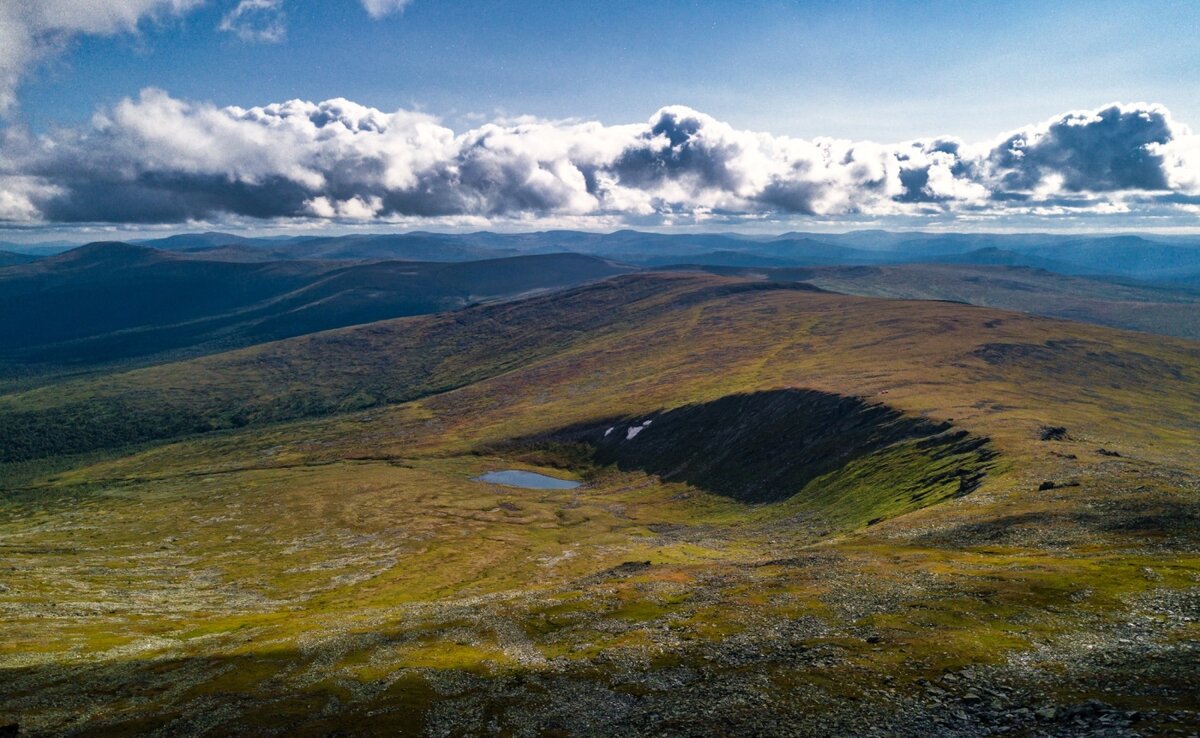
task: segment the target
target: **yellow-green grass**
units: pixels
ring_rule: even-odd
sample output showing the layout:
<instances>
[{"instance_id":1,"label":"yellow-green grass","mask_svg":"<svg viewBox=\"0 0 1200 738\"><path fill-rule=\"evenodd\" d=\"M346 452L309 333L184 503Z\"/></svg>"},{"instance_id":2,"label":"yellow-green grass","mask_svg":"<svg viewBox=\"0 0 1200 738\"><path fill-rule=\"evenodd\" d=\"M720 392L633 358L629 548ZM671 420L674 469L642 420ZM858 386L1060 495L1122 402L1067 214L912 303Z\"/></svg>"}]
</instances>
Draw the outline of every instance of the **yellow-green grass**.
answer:
<instances>
[{"instance_id":1,"label":"yellow-green grass","mask_svg":"<svg viewBox=\"0 0 1200 738\"><path fill-rule=\"evenodd\" d=\"M541 680L518 698L487 697L484 710L501 715L522 700L549 699L570 680L652 699L659 687L629 681L629 674L724 668L720 649L741 649L780 697L818 692L837 699L867 694L886 675L901 692L921 693L913 681L969 666L998 669L1029 653L1059 681L1031 686L1058 701L1090 696L1057 644L1155 617L1154 641L1183 654L1196 642L1195 628L1153 609L1143 598L1198 587L1200 560L1196 549L1200 360L1196 344L958 305L877 300L776 289L737 290L734 279L641 276L612 282L630 295L558 305L580 315L537 318L553 301L511 306L504 340L519 351L492 355L482 322L455 339L462 350L422 357L423 341L447 341L453 316L397 321L117 376L105 385L82 383L6 398L8 406L31 412L141 390L149 402L228 411L259 400L278 408L293 382L319 397L317 417L220 430L203 436L2 466L0 638L0 723L10 715L31 731L133 736L151 730L251 734L287 726L288 735L322 735L351 722L364 734L414 733L431 725L454 690ZM867 398L988 436L1001 454L976 492L957 499L948 488L914 501L912 483L939 463L903 445L816 480L782 504L750 505L634 471L599 468L570 453L517 451L496 457L504 442L607 417L631 416L751 390L803 387ZM472 481L485 470L525 468L586 481L578 490L521 490ZM364 368L379 391L369 403L345 399L355 380L322 372L343 359ZM1137 709L1186 707L1186 684L1165 683L1156 698L1115 695ZM1066 425L1070 440L1040 441L1042 425ZM591 320L583 313L622 304L619 320ZM346 412L336 409L415 395L416 399ZM1045 479L1080 485L1035 491ZM793 659L783 645L820 657Z\"/></svg>"}]
</instances>

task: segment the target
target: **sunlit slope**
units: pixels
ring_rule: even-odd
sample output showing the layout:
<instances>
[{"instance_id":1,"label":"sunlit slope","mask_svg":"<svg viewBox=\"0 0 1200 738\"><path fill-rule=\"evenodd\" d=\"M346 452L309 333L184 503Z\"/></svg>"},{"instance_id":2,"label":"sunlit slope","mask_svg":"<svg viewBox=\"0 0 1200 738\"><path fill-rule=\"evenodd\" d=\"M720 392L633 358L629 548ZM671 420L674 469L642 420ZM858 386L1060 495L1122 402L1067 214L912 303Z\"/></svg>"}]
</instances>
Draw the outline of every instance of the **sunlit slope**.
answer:
<instances>
[{"instance_id":1,"label":"sunlit slope","mask_svg":"<svg viewBox=\"0 0 1200 738\"><path fill-rule=\"evenodd\" d=\"M437 735L492 732L514 734L693 735L716 724L730 734L926 734L1080 730L1066 709L1097 696L1117 712L1086 712L1083 727L1194 725L1200 469L1194 454L1200 416L1200 354L1193 343L953 304L848 297L777 284L695 275L635 275L552 296L325 333L198 360L6 397L7 415L85 455L47 456L55 446L29 444L31 460L1 465L0 542L10 569L0 577L6 637L0 645L0 723L10 715L32 735ZM585 481L577 491L523 491L471 481L480 472L509 468L539 470ZM776 477L794 493L760 497L773 458L786 467L796 432L816 439L817 477L796 468ZM165 442L166 420L185 412L216 432ZM117 446L131 422L146 423L141 446ZM711 463L728 445L740 450L732 474ZM75 432L107 417L112 436ZM805 424L800 414L824 414L828 422Z\"/></svg>"},{"instance_id":2,"label":"sunlit slope","mask_svg":"<svg viewBox=\"0 0 1200 738\"><path fill-rule=\"evenodd\" d=\"M766 280L798 281L839 293L896 299L946 300L1191 339L1200 338L1200 292L1183 288L1071 276L1026 266L921 263L896 265L757 268L746 266L679 266L673 268Z\"/></svg>"},{"instance_id":3,"label":"sunlit slope","mask_svg":"<svg viewBox=\"0 0 1200 738\"><path fill-rule=\"evenodd\" d=\"M881 267L814 269L806 282L834 291L890 298L955 300L972 304L1194 339L1200 338L1200 296L1193 291L1175 290L1145 285L1123 284L1063 275L1024 267L975 267L963 265L918 264Z\"/></svg>"}]
</instances>

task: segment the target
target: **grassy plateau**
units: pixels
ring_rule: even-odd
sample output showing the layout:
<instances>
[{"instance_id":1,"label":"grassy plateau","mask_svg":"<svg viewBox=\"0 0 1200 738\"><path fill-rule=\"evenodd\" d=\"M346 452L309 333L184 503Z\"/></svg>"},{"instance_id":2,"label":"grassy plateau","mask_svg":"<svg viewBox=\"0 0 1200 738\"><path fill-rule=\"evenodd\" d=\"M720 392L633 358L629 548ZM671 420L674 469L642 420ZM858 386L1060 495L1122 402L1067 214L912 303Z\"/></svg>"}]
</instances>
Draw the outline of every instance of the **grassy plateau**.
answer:
<instances>
[{"instance_id":1,"label":"grassy plateau","mask_svg":"<svg viewBox=\"0 0 1200 738\"><path fill-rule=\"evenodd\" d=\"M141 736L991 735L1191 735L1200 727L1200 343L950 302L855 297L753 277L645 272L514 301L346 327L229 352L0 394L0 724L19 723L20 735ZM473 480L484 471L530 470L583 482L571 490L522 490Z\"/></svg>"}]
</instances>

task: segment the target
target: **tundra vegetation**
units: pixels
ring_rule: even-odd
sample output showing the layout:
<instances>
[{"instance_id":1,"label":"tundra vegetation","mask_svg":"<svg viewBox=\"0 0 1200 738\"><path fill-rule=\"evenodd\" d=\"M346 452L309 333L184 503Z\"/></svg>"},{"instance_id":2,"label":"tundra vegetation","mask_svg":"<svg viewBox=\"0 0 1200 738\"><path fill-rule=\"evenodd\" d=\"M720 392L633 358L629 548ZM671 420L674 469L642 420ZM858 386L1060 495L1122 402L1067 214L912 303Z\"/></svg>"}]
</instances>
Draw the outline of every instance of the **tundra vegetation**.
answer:
<instances>
[{"instance_id":1,"label":"tundra vegetation","mask_svg":"<svg viewBox=\"0 0 1200 738\"><path fill-rule=\"evenodd\" d=\"M19 723L21 735L777 735L1184 734L1200 731L1200 343L959 303L842 295L750 274L631 273L549 294L326 331L175 362L19 387L0 397L0 723ZM582 482L576 489L524 490L474 479L498 469L524 470Z\"/></svg>"}]
</instances>

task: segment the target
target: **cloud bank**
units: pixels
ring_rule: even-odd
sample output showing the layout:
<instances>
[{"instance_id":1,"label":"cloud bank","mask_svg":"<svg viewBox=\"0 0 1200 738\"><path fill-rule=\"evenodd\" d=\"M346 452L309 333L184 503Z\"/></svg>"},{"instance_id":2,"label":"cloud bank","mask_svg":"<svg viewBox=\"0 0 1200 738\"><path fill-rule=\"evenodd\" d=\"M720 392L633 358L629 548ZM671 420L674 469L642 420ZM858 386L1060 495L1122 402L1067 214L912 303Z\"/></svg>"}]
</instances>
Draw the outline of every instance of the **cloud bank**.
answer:
<instances>
[{"instance_id":1,"label":"cloud bank","mask_svg":"<svg viewBox=\"0 0 1200 738\"><path fill-rule=\"evenodd\" d=\"M457 133L430 115L403 110L385 112L339 98L318 103L297 100L247 109L184 101L152 88L97 114L88 126L37 136L11 129L0 140L0 219L16 223L176 223L234 218L375 221L471 217L483 219L589 217L639 224L724 219L869 216L985 218L1027 215L1139 213L1193 216L1200 212L1200 139L1159 104L1113 104L1094 110L1069 112L979 144L943 137L888 144L828 138L802 139L742 130L684 106L663 107L643 123L608 125L590 121L506 120Z\"/></svg>"}]
</instances>

